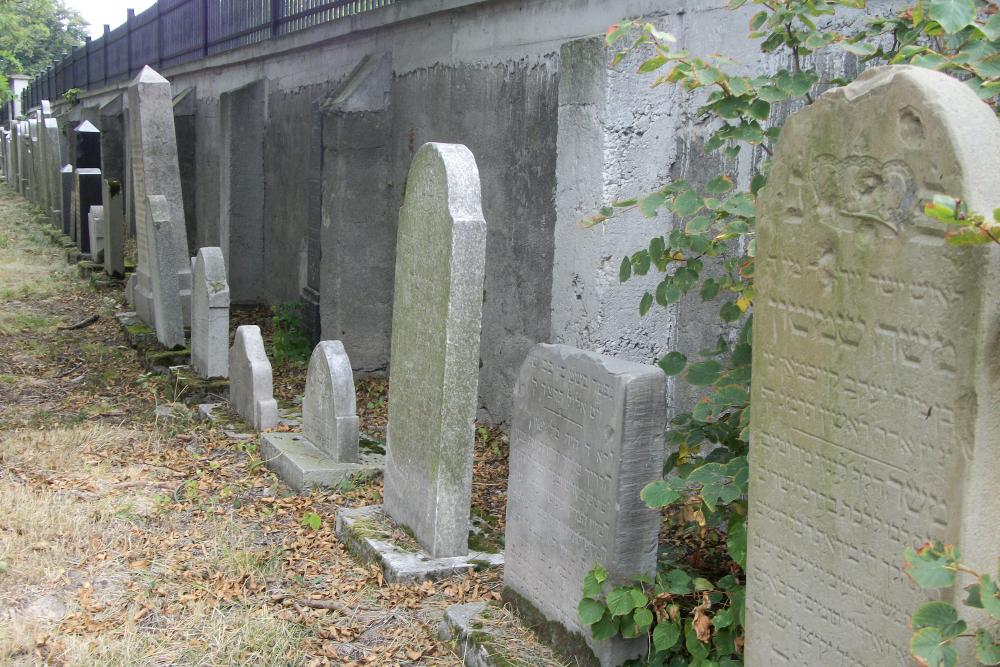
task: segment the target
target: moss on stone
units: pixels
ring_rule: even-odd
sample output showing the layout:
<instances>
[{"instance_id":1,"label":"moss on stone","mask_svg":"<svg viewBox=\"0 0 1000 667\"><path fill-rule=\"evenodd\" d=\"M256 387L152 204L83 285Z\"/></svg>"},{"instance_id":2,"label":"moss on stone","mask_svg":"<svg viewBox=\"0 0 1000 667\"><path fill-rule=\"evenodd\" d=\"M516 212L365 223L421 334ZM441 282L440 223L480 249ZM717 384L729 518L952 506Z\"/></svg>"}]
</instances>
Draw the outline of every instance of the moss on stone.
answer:
<instances>
[{"instance_id":1,"label":"moss on stone","mask_svg":"<svg viewBox=\"0 0 1000 667\"><path fill-rule=\"evenodd\" d=\"M570 631L558 622L550 621L528 600L508 587L504 587L502 594L503 601L512 605L521 621L530 628L562 657L572 664L581 667L600 667L600 663L582 636Z\"/></svg>"}]
</instances>

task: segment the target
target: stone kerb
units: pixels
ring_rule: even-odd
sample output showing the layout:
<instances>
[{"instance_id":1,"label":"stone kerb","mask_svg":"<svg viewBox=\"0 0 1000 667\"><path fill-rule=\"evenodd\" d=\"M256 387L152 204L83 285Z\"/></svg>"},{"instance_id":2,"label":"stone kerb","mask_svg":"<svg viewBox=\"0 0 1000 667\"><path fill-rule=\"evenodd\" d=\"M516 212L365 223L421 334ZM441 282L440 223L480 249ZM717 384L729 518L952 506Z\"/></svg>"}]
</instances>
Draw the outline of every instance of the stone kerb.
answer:
<instances>
[{"instance_id":1,"label":"stone kerb","mask_svg":"<svg viewBox=\"0 0 1000 667\"><path fill-rule=\"evenodd\" d=\"M259 326L254 325L244 325L237 328L233 345L229 352L230 401L236 411L258 431L272 428L277 425L279 416L276 402L273 396L273 384L272 367L267 357Z\"/></svg>"},{"instance_id":2,"label":"stone kerb","mask_svg":"<svg viewBox=\"0 0 1000 667\"><path fill-rule=\"evenodd\" d=\"M399 523L409 528L432 557L453 557L468 554L474 422L476 408L485 257L486 224L482 213L479 174L474 155L463 145L429 143L419 148L410 170L397 233L397 247L408 249L396 257L390 372L391 377L385 482L385 512Z\"/></svg>"},{"instance_id":3,"label":"stone kerb","mask_svg":"<svg viewBox=\"0 0 1000 667\"><path fill-rule=\"evenodd\" d=\"M996 349L1000 311L994 288L1000 278L1000 253L995 246L955 247L946 244L942 225L924 216L922 203L943 192L963 199L973 211L988 215L1000 205L1000 125L993 111L961 82L931 70L902 66L869 70L851 85L829 91L784 124L767 185L758 200L753 365L745 665L752 667L780 664L869 666L909 664L910 616L929 595L910 583L901 566L904 549L930 536L960 545L964 562L979 571L994 571L1000 543L996 522L1000 512L1000 410L996 401L1000 380ZM942 598L960 604L964 593L957 588L941 591Z\"/></svg>"},{"instance_id":4,"label":"stone kerb","mask_svg":"<svg viewBox=\"0 0 1000 667\"><path fill-rule=\"evenodd\" d=\"M193 260L191 349L192 367L201 378L228 378L228 348L230 295L222 249L217 247L200 248L197 255Z\"/></svg>"},{"instance_id":5,"label":"stone kerb","mask_svg":"<svg viewBox=\"0 0 1000 667\"><path fill-rule=\"evenodd\" d=\"M577 610L585 574L598 563L609 571L613 583L622 583L634 575L655 575L660 513L647 507L640 497L641 488L662 476L666 422L666 377L658 367L637 364L562 345L538 344L528 354L515 385L505 543L505 594L555 647L572 657L612 667L647 651L646 641L607 640L596 643L578 617Z\"/></svg>"},{"instance_id":6,"label":"stone kerb","mask_svg":"<svg viewBox=\"0 0 1000 667\"><path fill-rule=\"evenodd\" d=\"M334 461L340 463L357 463L359 454L359 419L357 415L355 388L351 363L341 341L321 341L312 353L308 369L306 386L302 409L303 435Z\"/></svg>"}]
</instances>

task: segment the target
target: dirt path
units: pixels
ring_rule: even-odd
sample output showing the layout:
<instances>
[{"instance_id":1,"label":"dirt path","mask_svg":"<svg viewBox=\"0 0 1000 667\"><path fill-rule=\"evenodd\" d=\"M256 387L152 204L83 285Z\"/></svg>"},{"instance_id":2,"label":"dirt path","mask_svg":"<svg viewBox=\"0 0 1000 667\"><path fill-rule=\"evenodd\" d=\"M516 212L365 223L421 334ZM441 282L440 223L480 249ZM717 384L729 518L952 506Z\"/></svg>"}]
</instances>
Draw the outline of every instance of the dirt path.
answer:
<instances>
[{"instance_id":1,"label":"dirt path","mask_svg":"<svg viewBox=\"0 0 1000 667\"><path fill-rule=\"evenodd\" d=\"M232 440L215 428L192 422L190 411L176 406L171 417L155 417L165 391L162 378L145 374L111 317L124 298L119 289L97 291L80 278L43 234L41 224L24 200L0 184L0 665L192 665L459 664L450 646L435 639L436 626L446 604L498 597L499 575L471 576L424 586L385 585L376 570L357 565L331 533L336 507L377 502L381 491L376 484L347 494L319 493L295 497L263 467L254 445ZM477 504L502 509L502 493L489 475L506 472L502 438L480 432ZM381 388L363 384L358 406L377 428ZM68 332L57 328L99 314L96 324ZM321 517L322 527L315 530L302 520L311 512ZM331 609L313 608L319 600Z\"/></svg>"}]
</instances>

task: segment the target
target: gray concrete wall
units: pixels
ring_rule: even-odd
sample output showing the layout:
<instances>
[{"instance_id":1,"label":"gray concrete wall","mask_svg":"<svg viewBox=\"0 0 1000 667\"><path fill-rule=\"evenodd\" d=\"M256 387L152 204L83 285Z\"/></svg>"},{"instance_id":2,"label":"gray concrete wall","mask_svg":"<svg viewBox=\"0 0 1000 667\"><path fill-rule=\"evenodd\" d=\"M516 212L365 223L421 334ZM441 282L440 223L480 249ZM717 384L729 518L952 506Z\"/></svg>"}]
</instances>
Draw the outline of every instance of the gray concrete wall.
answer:
<instances>
[{"instance_id":1,"label":"gray concrete wall","mask_svg":"<svg viewBox=\"0 0 1000 667\"><path fill-rule=\"evenodd\" d=\"M595 36L623 17L648 16L697 53L725 52L751 72L771 71L785 64L764 58L745 37L752 6L740 12L725 12L723 0L402 0L393 6L163 71L178 92L196 89L195 135L194 176L192 248L218 244L228 251L234 300L279 303L308 296L311 333L343 339L356 369L376 372L387 367L396 219L411 155L425 141L461 142L473 149L482 175L488 238L480 396L483 416L496 421L508 420L513 379L527 350L536 341L560 342L647 363L677 347L693 356L720 332L714 310L694 298L639 319L639 297L656 282L653 276L619 286L616 273L622 256L646 245L653 235L670 231L671 220L630 218L592 231L580 228L579 220L610 199L647 192L670 178L702 179L719 167L715 158L705 158L698 147L711 130L694 114L700 100L666 85L655 90L625 66L608 71L609 55ZM318 101L339 88L366 56L389 58L390 82L383 106L321 111ZM730 166L744 185L757 155L746 154ZM85 107L110 99L117 90L87 92ZM692 396L670 385L670 405L689 404ZM832 74L850 65L841 59L828 65Z\"/></svg>"}]
</instances>

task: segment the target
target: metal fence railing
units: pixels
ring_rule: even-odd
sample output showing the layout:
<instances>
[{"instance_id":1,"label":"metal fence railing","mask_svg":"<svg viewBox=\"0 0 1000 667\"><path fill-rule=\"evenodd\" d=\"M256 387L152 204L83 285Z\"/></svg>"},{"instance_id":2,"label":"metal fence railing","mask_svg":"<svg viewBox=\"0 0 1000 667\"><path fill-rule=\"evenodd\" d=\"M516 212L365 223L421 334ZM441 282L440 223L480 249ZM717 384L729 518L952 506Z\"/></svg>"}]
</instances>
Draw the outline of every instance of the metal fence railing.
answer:
<instances>
[{"instance_id":1,"label":"metal fence railing","mask_svg":"<svg viewBox=\"0 0 1000 667\"><path fill-rule=\"evenodd\" d=\"M263 41L327 22L394 4L397 0L158 0L155 5L137 15L129 9L127 22L112 30L107 25L103 36L74 49L37 76L22 93L22 109L32 109L44 99L56 99L72 89L84 89L128 80L146 65L159 69L193 61L232 49Z\"/></svg>"}]
</instances>

